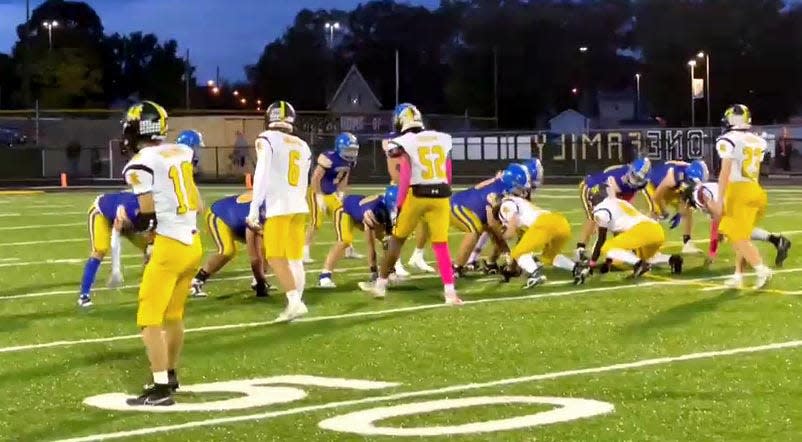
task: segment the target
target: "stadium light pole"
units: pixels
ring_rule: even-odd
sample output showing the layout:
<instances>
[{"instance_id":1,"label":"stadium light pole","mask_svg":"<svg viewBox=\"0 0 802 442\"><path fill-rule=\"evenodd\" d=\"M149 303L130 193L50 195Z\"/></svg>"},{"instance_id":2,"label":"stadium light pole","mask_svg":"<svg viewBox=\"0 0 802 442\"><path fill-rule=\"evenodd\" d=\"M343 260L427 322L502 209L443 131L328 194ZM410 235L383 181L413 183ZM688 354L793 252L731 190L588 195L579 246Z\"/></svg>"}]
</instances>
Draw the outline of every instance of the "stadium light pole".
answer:
<instances>
[{"instance_id":1,"label":"stadium light pole","mask_svg":"<svg viewBox=\"0 0 802 442\"><path fill-rule=\"evenodd\" d=\"M329 47L333 49L333 45L334 33L335 31L340 29L341 26L339 22L326 22L324 26L327 31L328 31L329 35Z\"/></svg>"},{"instance_id":2,"label":"stadium light pole","mask_svg":"<svg viewBox=\"0 0 802 442\"><path fill-rule=\"evenodd\" d=\"M53 47L53 39L52 35L53 33L53 29L57 28L60 24L55 20L51 20L49 21L45 21L43 22L43 26L48 30L49 50L50 51L52 51Z\"/></svg>"},{"instance_id":3,"label":"stadium light pole","mask_svg":"<svg viewBox=\"0 0 802 442\"><path fill-rule=\"evenodd\" d=\"M711 93L710 70L710 54L703 51L701 51L697 54L697 58L701 59L705 59L706 82L706 96L707 118L707 126L711 127L712 122L711 117Z\"/></svg>"},{"instance_id":4,"label":"stadium light pole","mask_svg":"<svg viewBox=\"0 0 802 442\"><path fill-rule=\"evenodd\" d=\"M692 60L688 61L688 65L690 68L690 85L691 91L690 95L691 101L690 100L691 106L691 127L695 127L695 98L693 84L695 77L695 68L697 64L696 60Z\"/></svg>"},{"instance_id":5,"label":"stadium light pole","mask_svg":"<svg viewBox=\"0 0 802 442\"><path fill-rule=\"evenodd\" d=\"M640 109L641 87L641 76L640 72L635 74L636 86L636 93L635 114L634 116L636 121L638 121L640 116Z\"/></svg>"}]
</instances>

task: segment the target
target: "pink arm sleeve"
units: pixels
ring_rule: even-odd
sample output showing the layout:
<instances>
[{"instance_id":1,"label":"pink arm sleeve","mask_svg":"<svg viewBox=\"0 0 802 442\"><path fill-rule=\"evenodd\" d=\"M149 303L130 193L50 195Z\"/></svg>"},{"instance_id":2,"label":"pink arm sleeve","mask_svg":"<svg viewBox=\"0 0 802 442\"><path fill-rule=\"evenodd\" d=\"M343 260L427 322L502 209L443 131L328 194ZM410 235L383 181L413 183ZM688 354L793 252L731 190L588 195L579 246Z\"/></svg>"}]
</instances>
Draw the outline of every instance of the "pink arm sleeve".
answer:
<instances>
[{"instance_id":1,"label":"pink arm sleeve","mask_svg":"<svg viewBox=\"0 0 802 442\"><path fill-rule=\"evenodd\" d=\"M400 210L407 196L409 190L411 178L411 166L408 157L405 155L400 158L399 165L399 176L397 205Z\"/></svg>"},{"instance_id":2,"label":"pink arm sleeve","mask_svg":"<svg viewBox=\"0 0 802 442\"><path fill-rule=\"evenodd\" d=\"M719 227L719 221L714 219L711 223L710 243L709 248L709 257L713 258L717 255L717 251L719 239L719 235L718 231Z\"/></svg>"},{"instance_id":3,"label":"pink arm sleeve","mask_svg":"<svg viewBox=\"0 0 802 442\"><path fill-rule=\"evenodd\" d=\"M449 185L453 184L452 183L452 161L449 157L446 161L446 174Z\"/></svg>"}]
</instances>

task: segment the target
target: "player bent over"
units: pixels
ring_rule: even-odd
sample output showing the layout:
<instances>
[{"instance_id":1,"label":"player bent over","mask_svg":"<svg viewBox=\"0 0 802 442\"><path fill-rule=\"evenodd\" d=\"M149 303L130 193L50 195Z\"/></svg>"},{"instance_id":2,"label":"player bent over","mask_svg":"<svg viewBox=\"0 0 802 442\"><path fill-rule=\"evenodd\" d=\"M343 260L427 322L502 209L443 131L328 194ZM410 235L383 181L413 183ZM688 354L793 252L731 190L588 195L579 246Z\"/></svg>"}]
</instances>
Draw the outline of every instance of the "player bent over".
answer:
<instances>
[{"instance_id":1,"label":"player bent over","mask_svg":"<svg viewBox=\"0 0 802 442\"><path fill-rule=\"evenodd\" d=\"M176 370L180 359L184 335L184 308L194 273L200 263L203 251L197 228L197 214L201 207L201 198L193 178L192 149L182 144L162 144L167 131L167 112L154 102L144 101L129 108L123 122L123 149L137 153L124 168L125 179L137 196L140 210L136 223L138 230L154 232L153 250L151 258L145 268L139 291L137 318L153 375L153 384L138 397L126 400L128 404L134 406L164 406L173 404L172 392L179 386Z\"/></svg>"},{"instance_id":2,"label":"player bent over","mask_svg":"<svg viewBox=\"0 0 802 442\"><path fill-rule=\"evenodd\" d=\"M698 209L709 216L711 220L710 244L708 253L708 257L711 262L717 256L719 241L719 226L722 214L718 212L720 195L718 183L709 182L705 183L699 182L687 188L683 196L686 203L691 209ZM775 266L781 267L786 259L792 244L789 239L781 234L771 233L756 226L752 231L751 236L752 240L769 242L776 248Z\"/></svg>"},{"instance_id":3,"label":"player bent over","mask_svg":"<svg viewBox=\"0 0 802 442\"><path fill-rule=\"evenodd\" d=\"M205 214L205 218L208 230L217 245L217 253L209 258L193 279L191 293L193 297L206 297L203 287L207 280L222 269L234 257L237 250L237 243L245 243L250 259L253 276L252 287L258 297L268 297L269 286L265 278L264 254L261 236L247 227L246 219L249 212L253 194L249 192L238 196L229 196L214 202Z\"/></svg>"},{"instance_id":4,"label":"player bent over","mask_svg":"<svg viewBox=\"0 0 802 442\"><path fill-rule=\"evenodd\" d=\"M91 248L91 254L86 263L83 271L78 302L79 307L88 307L92 306L91 290L101 263L111 249L117 256L113 261L113 268L109 280L109 285L113 287L122 284L122 276L119 264L119 246L112 250L112 243L117 242L120 235L125 236L129 241L146 254L148 243L147 235L138 234L133 229L139 210L137 196L129 192L119 192L103 194L97 197L88 212L88 223Z\"/></svg>"},{"instance_id":5,"label":"player bent over","mask_svg":"<svg viewBox=\"0 0 802 442\"><path fill-rule=\"evenodd\" d=\"M380 268L379 276L373 284L360 284L361 288L372 293L375 298L385 297L389 274L400 254L402 245L422 220L427 225L433 249L444 290L445 302L450 305L462 305L454 286L454 277L448 244L451 186L451 157L452 141L450 135L435 131L425 130L421 113L414 105L404 103L396 108L393 119L396 132L402 134L388 143L386 153L389 158L399 159L399 191L398 202L399 212L393 234L389 241L388 250Z\"/></svg>"},{"instance_id":6,"label":"player bent over","mask_svg":"<svg viewBox=\"0 0 802 442\"><path fill-rule=\"evenodd\" d=\"M357 228L363 229L368 246L368 259L373 281L378 275L376 242L382 240L386 234L391 233L398 191L396 186L388 186L384 195L365 196L361 195L352 195L346 196L343 202L343 206L335 211L334 216L337 242L330 250L319 278L319 286L325 288L336 288L332 275L335 267L353 241L352 229Z\"/></svg>"},{"instance_id":7,"label":"player bent over","mask_svg":"<svg viewBox=\"0 0 802 442\"><path fill-rule=\"evenodd\" d=\"M306 200L309 172L311 165L311 151L306 142L294 135L296 114L292 106L283 100L269 105L265 115L265 130L256 139L257 162L254 181L253 196L247 220L248 227L258 233L264 231L265 256L287 298L287 306L275 321L280 322L291 321L307 313L307 308L302 299L305 283L305 273L303 261L306 216L309 210ZM264 209L264 227L260 222L262 206Z\"/></svg>"}]
</instances>

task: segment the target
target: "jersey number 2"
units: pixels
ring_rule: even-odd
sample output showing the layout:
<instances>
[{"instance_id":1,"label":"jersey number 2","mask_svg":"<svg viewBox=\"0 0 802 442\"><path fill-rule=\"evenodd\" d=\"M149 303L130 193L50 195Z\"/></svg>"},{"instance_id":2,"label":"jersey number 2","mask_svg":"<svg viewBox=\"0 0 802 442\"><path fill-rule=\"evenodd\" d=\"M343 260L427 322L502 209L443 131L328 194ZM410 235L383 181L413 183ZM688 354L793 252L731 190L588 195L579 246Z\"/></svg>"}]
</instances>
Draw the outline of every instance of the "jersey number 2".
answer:
<instances>
[{"instance_id":1,"label":"jersey number 2","mask_svg":"<svg viewBox=\"0 0 802 442\"><path fill-rule=\"evenodd\" d=\"M298 162L300 159L300 152L296 150L289 150L289 163L287 179L289 184L294 187L298 186L300 178L300 168Z\"/></svg>"},{"instance_id":2,"label":"jersey number 2","mask_svg":"<svg viewBox=\"0 0 802 442\"><path fill-rule=\"evenodd\" d=\"M187 213L189 211L197 211L199 205L198 196L198 192L194 181L193 172L193 165L189 162L183 162L178 166L171 166L168 172L169 177L173 184L178 203L178 207L176 211L179 215Z\"/></svg>"},{"instance_id":3,"label":"jersey number 2","mask_svg":"<svg viewBox=\"0 0 802 442\"><path fill-rule=\"evenodd\" d=\"M744 157L742 168L742 175L747 178L755 181L759 178L760 167L764 152L762 148L745 147L743 150L745 159Z\"/></svg>"},{"instance_id":4,"label":"jersey number 2","mask_svg":"<svg viewBox=\"0 0 802 442\"><path fill-rule=\"evenodd\" d=\"M425 180L438 179L442 179L446 178L446 172L445 167L446 157L442 146L434 146L430 147L419 147L418 151L418 155L423 166L422 178Z\"/></svg>"}]
</instances>

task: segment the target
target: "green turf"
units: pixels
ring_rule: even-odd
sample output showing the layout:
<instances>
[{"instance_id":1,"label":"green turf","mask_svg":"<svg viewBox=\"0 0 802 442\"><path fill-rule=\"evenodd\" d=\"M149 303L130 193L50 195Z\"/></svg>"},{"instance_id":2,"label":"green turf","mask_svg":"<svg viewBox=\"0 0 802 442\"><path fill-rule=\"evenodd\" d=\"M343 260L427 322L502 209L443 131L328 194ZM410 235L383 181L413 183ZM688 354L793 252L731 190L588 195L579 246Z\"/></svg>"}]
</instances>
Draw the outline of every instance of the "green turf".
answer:
<instances>
[{"instance_id":1,"label":"green turf","mask_svg":"<svg viewBox=\"0 0 802 442\"><path fill-rule=\"evenodd\" d=\"M242 253L206 286L212 297L188 302L187 329L226 325L238 327L199 330L188 333L180 379L185 385L286 375L304 375L395 382L398 386L368 391L303 386L308 396L295 402L231 411L160 414L106 411L81 404L85 397L114 392L135 393L148 379L147 361L135 327L136 284L141 274L141 259L130 245L124 246L126 289L102 290L108 269L105 263L100 272L92 310L82 311L75 306L75 294L88 249L84 214L95 193L59 193L29 196L0 195L0 371L0 390L6 393L0 409L0 440L54 440L248 415L248 420L177 429L127 438L146 441L249 440L352 441L366 437L322 429L318 422L345 413L407 403L478 396L553 396L600 400L616 406L611 414L524 429L453 437L464 441L582 440L626 441L797 440L802 432L802 403L799 384L802 351L797 347L682 361L659 361L653 365L575 374L563 372L657 358L802 340L800 285L802 261L794 251L767 291L738 293L708 289L731 271L731 254L726 243L721 258L707 270L698 256L686 259L685 283L671 285L664 270L635 285L620 273L597 277L580 289L563 283L567 275L549 271L550 285L523 292L518 281L505 285L478 275L457 282L465 301L485 301L458 308L443 308L438 278L421 275L389 291L387 300L377 302L357 290L356 283L369 277L365 262L344 259L335 278L340 288L330 291L313 288L320 262L308 266L306 299L310 309L309 320L288 325L268 324L284 306L280 295L261 301L251 297L247 259ZM512 417L553 409L545 405L506 404L388 418L375 424L390 427L433 427ZM802 199L801 189L770 189L770 211L762 224L767 230L788 232L793 240L801 231L794 211ZM583 221L575 193L565 186L542 189L538 205L567 213L572 224ZM563 373L557 377L398 398L391 395L546 374ZM195 403L239 397L232 393L178 394L179 402ZM312 254L321 260L334 237L330 224L324 225ZM706 220L696 217L695 238L704 240L708 231ZM203 191L208 203L231 191L209 187ZM680 233L672 230L668 236L676 252ZM8 349L12 347L56 343L55 347ZM773 260L772 246L760 245L763 255ZM399 437L371 436L368 440L391 441ZM284 416L251 416L285 410ZM118 340L98 342L91 340L114 337Z\"/></svg>"}]
</instances>

